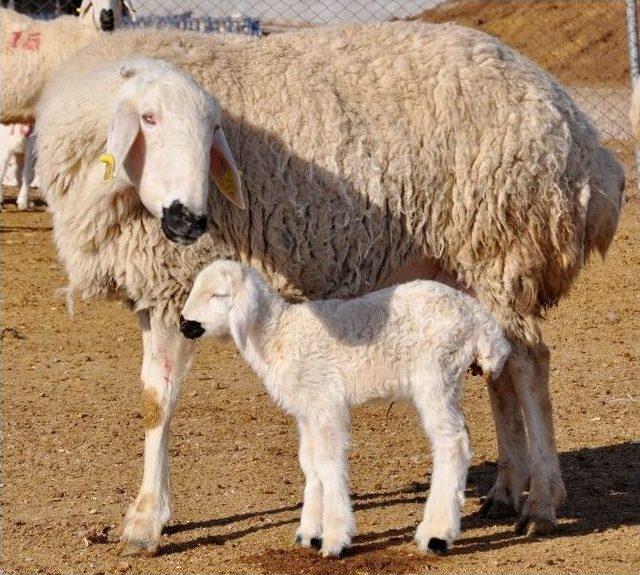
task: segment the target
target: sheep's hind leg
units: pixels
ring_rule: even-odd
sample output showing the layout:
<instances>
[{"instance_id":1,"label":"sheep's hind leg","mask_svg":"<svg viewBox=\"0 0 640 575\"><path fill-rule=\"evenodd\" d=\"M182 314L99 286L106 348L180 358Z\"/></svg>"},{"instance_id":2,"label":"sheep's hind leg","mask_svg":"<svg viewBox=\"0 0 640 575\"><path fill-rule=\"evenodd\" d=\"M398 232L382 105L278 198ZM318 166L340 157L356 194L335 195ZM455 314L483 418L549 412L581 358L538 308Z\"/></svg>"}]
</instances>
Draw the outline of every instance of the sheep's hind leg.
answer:
<instances>
[{"instance_id":1,"label":"sheep's hind leg","mask_svg":"<svg viewBox=\"0 0 640 575\"><path fill-rule=\"evenodd\" d=\"M460 531L460 509L463 504L467 473L471 459L471 450L468 435L459 402L459 394L460 384L453 381L442 382L440 376L430 375L425 380L424 392L415 397L415 404L420 414L423 426L431 442L433 455L433 469L428 497L424 510L423 519L416 532L415 539L421 551L441 555L446 553ZM429 384L429 379L433 379L433 384Z\"/></svg>"},{"instance_id":2,"label":"sheep's hind leg","mask_svg":"<svg viewBox=\"0 0 640 575\"><path fill-rule=\"evenodd\" d=\"M496 429L498 445L498 467L496 481L489 492L479 513L492 518L500 518L516 515L520 509L520 504L523 491L528 489L530 476L529 453L521 406L510 373L505 369L497 380L487 382Z\"/></svg>"},{"instance_id":3,"label":"sheep's hind leg","mask_svg":"<svg viewBox=\"0 0 640 575\"><path fill-rule=\"evenodd\" d=\"M549 350L544 344L528 345L520 343L515 345L507 367L516 384L517 392L523 407L531 451L531 477L529 495L525 503L516 529L518 533L532 535L543 535L554 531L557 524L556 511L566 498L566 491L562 480L553 426L551 402L549 392Z\"/></svg>"},{"instance_id":4,"label":"sheep's hind leg","mask_svg":"<svg viewBox=\"0 0 640 575\"><path fill-rule=\"evenodd\" d=\"M301 468L305 476L305 484L303 505L301 515L300 525L296 533L296 542L304 547L314 547L319 548L322 544L322 520L323 492L321 483L314 464L313 427L306 421L300 420L298 423L300 438L299 459Z\"/></svg>"},{"instance_id":5,"label":"sheep's hind leg","mask_svg":"<svg viewBox=\"0 0 640 575\"><path fill-rule=\"evenodd\" d=\"M193 350L193 343L185 339L178 330L170 331L163 326L161 319L142 311L140 315L142 325L144 354L141 377L143 385L142 396L142 410L145 433L143 478L139 493L127 512L120 540L120 549L123 556L143 553L154 554L157 550L163 526L167 523L171 515L169 479L168 443L171 416L177 402L180 382L188 369Z\"/></svg>"}]
</instances>

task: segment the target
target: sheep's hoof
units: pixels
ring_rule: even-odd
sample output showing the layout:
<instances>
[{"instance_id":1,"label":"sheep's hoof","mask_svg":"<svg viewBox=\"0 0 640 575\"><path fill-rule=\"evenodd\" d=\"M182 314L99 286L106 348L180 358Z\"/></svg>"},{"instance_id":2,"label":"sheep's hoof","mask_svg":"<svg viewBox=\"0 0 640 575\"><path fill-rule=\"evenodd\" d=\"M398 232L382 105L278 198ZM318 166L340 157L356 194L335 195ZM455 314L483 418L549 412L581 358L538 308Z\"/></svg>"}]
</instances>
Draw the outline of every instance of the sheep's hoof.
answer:
<instances>
[{"instance_id":1,"label":"sheep's hoof","mask_svg":"<svg viewBox=\"0 0 640 575\"><path fill-rule=\"evenodd\" d=\"M155 556L158 552L158 545L149 546L146 542L138 540L125 540L118 543L117 552L119 555L124 557L129 556Z\"/></svg>"},{"instance_id":2,"label":"sheep's hoof","mask_svg":"<svg viewBox=\"0 0 640 575\"><path fill-rule=\"evenodd\" d=\"M496 500L490 497L487 497L478 511L477 514L484 517L496 519L511 517L517 515L517 511L511 503Z\"/></svg>"},{"instance_id":3,"label":"sheep's hoof","mask_svg":"<svg viewBox=\"0 0 640 575\"><path fill-rule=\"evenodd\" d=\"M516 534L531 537L545 536L554 532L557 527L557 522L553 519L542 517L526 515L523 515L517 523L515 529Z\"/></svg>"},{"instance_id":4,"label":"sheep's hoof","mask_svg":"<svg viewBox=\"0 0 640 575\"><path fill-rule=\"evenodd\" d=\"M428 546L428 550L432 553L436 555L441 556L446 555L448 550L448 546L446 541L439 538L433 537L429 539Z\"/></svg>"}]
</instances>

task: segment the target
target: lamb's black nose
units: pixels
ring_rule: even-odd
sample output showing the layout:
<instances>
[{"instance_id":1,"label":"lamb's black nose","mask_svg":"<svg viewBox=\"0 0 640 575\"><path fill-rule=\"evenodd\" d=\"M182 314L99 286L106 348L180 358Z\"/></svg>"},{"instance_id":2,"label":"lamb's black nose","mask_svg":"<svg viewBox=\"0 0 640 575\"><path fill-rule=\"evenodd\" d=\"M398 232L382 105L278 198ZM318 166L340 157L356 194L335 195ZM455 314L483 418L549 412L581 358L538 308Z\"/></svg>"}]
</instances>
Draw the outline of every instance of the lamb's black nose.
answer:
<instances>
[{"instance_id":1,"label":"lamb's black nose","mask_svg":"<svg viewBox=\"0 0 640 575\"><path fill-rule=\"evenodd\" d=\"M186 320L181 314L180 319L180 329L184 336L190 339L196 339L203 335L205 331L200 322L191 320Z\"/></svg>"},{"instance_id":2,"label":"lamb's black nose","mask_svg":"<svg viewBox=\"0 0 640 575\"><path fill-rule=\"evenodd\" d=\"M102 9L100 13L100 24L103 31L113 31L115 27L115 22L113 10L109 9Z\"/></svg>"}]
</instances>

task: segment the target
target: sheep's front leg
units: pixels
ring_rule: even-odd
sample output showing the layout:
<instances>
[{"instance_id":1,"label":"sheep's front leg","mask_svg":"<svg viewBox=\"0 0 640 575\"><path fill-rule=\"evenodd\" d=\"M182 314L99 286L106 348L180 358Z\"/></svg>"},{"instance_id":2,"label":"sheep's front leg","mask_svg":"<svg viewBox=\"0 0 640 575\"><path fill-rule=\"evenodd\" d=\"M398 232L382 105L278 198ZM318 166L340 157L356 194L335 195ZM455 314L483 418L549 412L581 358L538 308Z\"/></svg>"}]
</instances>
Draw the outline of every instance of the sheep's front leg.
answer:
<instances>
[{"instance_id":1,"label":"sheep's front leg","mask_svg":"<svg viewBox=\"0 0 640 575\"><path fill-rule=\"evenodd\" d=\"M156 553L162 529L171 516L169 478L168 443L170 420L178 398L179 385L189 366L193 350L193 343L185 339L178 330L169 330L163 326L160 318L143 311L140 315L143 334L144 355L142 369L142 410L145 433L143 478L139 494L127 512L121 537L121 551L124 556L139 553Z\"/></svg>"},{"instance_id":2,"label":"sheep's front leg","mask_svg":"<svg viewBox=\"0 0 640 575\"><path fill-rule=\"evenodd\" d=\"M34 164L35 160L34 155L34 136L32 135L27 138L23 163L21 167L21 181L20 190L17 199L17 206L19 210L25 210L30 207L29 196L29 190L34 178Z\"/></svg>"},{"instance_id":3,"label":"sheep's front leg","mask_svg":"<svg viewBox=\"0 0 640 575\"><path fill-rule=\"evenodd\" d=\"M314 460L316 472L322 485L323 495L322 542L321 551L323 556L339 556L342 551L350 545L351 538L355 532L355 524L351 507L348 485L347 453L349 442L349 417L346 411L320 421L312 422L314 437Z\"/></svg>"},{"instance_id":4,"label":"sheep's front leg","mask_svg":"<svg viewBox=\"0 0 640 575\"><path fill-rule=\"evenodd\" d=\"M421 551L444 555L460 532L460 508L464 501L464 493L468 469L471 459L471 452L468 435L459 403L459 390L462 385L453 378L449 381L436 376L426 376L424 392L416 396L415 401L420 414L423 426L431 442L433 457L433 468L429 493L424 511L423 519L418 527L415 539Z\"/></svg>"},{"instance_id":5,"label":"sheep's front leg","mask_svg":"<svg viewBox=\"0 0 640 575\"><path fill-rule=\"evenodd\" d=\"M298 425L300 438L299 455L300 466L305 476L305 484L303 504L301 515L300 525L296 533L296 542L304 547L315 547L321 545L322 525L323 490L321 482L316 470L314 459L314 428L305 420L299 420Z\"/></svg>"},{"instance_id":6,"label":"sheep's front leg","mask_svg":"<svg viewBox=\"0 0 640 575\"><path fill-rule=\"evenodd\" d=\"M1 141L0 150L0 209L2 209L3 203L3 197L4 188L3 181L6 174L10 159L11 155L9 148L7 143Z\"/></svg>"}]
</instances>

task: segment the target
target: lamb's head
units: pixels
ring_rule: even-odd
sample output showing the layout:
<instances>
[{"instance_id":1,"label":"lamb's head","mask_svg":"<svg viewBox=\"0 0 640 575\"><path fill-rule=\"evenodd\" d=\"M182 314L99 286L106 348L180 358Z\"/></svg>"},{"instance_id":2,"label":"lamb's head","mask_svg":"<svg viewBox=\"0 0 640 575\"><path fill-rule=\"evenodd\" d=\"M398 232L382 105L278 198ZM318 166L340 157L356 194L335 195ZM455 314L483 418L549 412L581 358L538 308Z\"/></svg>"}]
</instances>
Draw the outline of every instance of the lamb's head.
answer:
<instances>
[{"instance_id":1,"label":"lamb's head","mask_svg":"<svg viewBox=\"0 0 640 575\"><path fill-rule=\"evenodd\" d=\"M135 13L130 0L83 0L78 11L80 19L91 22L97 31L110 32L120 28L124 14L128 13L129 18L135 22Z\"/></svg>"},{"instance_id":2,"label":"lamb's head","mask_svg":"<svg viewBox=\"0 0 640 575\"><path fill-rule=\"evenodd\" d=\"M217 260L201 271L197 277L182 312L180 319L180 328L185 338L194 339L204 336L223 338L230 334L231 314L235 299L242 287L245 275L243 267L240 263L224 260Z\"/></svg>"},{"instance_id":3,"label":"lamb's head","mask_svg":"<svg viewBox=\"0 0 640 575\"><path fill-rule=\"evenodd\" d=\"M105 160L114 164L115 177L136 188L141 201L150 212L161 221L163 231L168 239L183 244L191 244L206 231L208 198L211 177L222 192L237 206L244 208L239 175L220 124L220 107L214 99L188 75L166 62L144 58L138 58L124 63L120 71L124 81L118 91L110 122Z\"/></svg>"}]
</instances>

